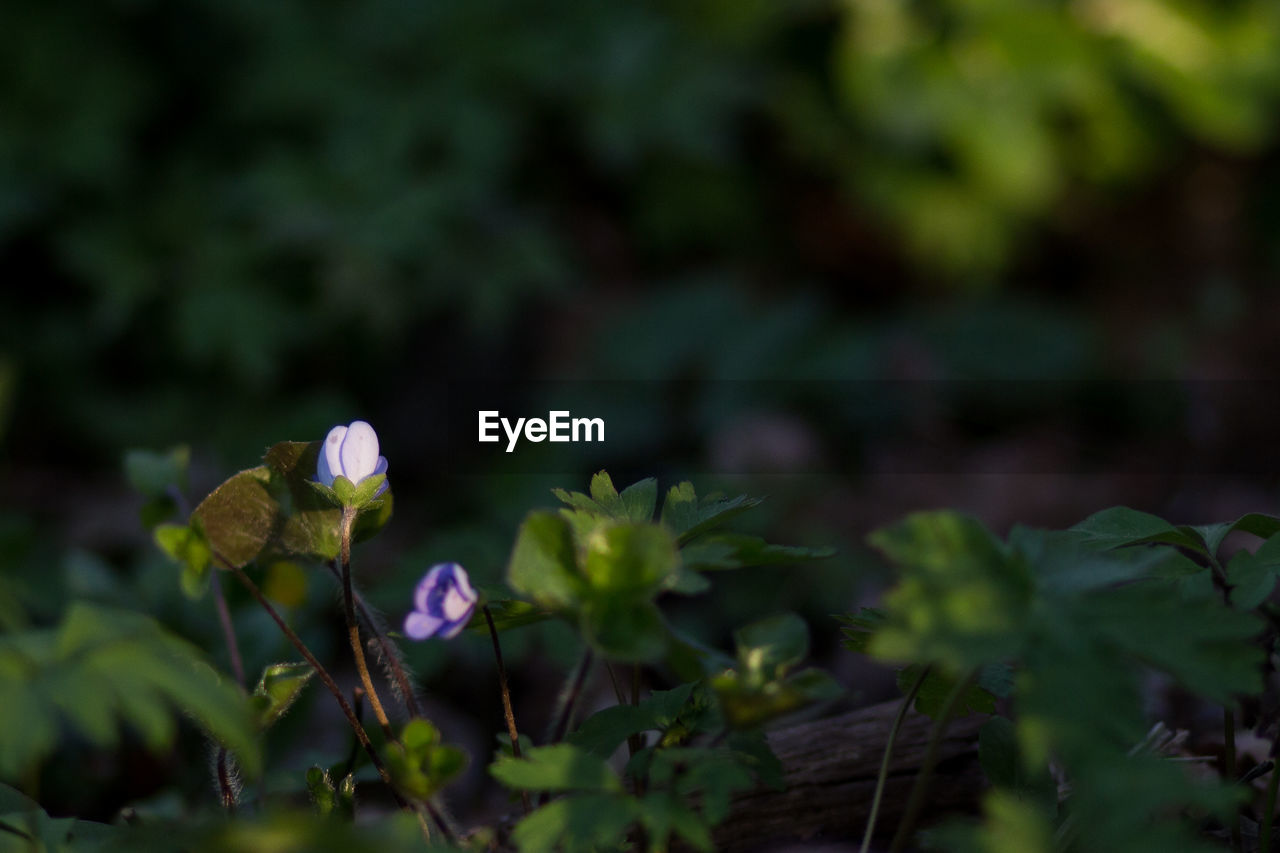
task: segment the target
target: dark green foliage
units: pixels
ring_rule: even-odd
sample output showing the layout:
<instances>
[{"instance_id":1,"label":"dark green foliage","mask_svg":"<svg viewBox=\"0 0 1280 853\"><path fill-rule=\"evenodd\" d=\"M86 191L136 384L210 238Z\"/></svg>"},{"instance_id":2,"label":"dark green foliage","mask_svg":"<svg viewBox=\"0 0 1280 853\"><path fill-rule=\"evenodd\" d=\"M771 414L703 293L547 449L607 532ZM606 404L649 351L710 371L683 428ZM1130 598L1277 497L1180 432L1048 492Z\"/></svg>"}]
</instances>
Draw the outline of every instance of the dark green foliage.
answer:
<instances>
[{"instance_id":1,"label":"dark green foliage","mask_svg":"<svg viewBox=\"0 0 1280 853\"><path fill-rule=\"evenodd\" d=\"M70 818L52 818L38 804L14 788L0 784L0 851L22 853L28 850L89 852L103 850L122 850L126 848L125 831L118 827L107 824Z\"/></svg>"},{"instance_id":2,"label":"dark green foliage","mask_svg":"<svg viewBox=\"0 0 1280 853\"><path fill-rule=\"evenodd\" d=\"M657 492L655 480L645 479L618 492L606 471L593 476L589 494L556 489L553 493L567 506L558 513L534 512L520 526L508 566L508 584L540 606L574 617L586 641L605 656L624 661L656 661L671 647L670 633L655 602L660 593L669 591L690 595L705 591L710 583L699 571L793 562L831 555L831 551L770 545L760 538L708 531L760 502L743 496L730 500L714 499L698 504L692 485L686 482L670 490L660 523L653 521Z\"/></svg>"},{"instance_id":3,"label":"dark green foliage","mask_svg":"<svg viewBox=\"0 0 1280 853\"><path fill-rule=\"evenodd\" d=\"M534 791L596 791L619 792L623 789L620 780L603 759L569 743L562 743L544 747L535 747L520 759L509 757L502 757L490 767L490 772L500 781L512 788Z\"/></svg>"},{"instance_id":4,"label":"dark green foliage","mask_svg":"<svg viewBox=\"0 0 1280 853\"><path fill-rule=\"evenodd\" d=\"M458 776L467 766L467 754L457 748L442 743L439 731L425 718L412 719L401 731L398 743L390 744L386 754L387 767L397 788L410 799L426 800Z\"/></svg>"},{"instance_id":5,"label":"dark green foliage","mask_svg":"<svg viewBox=\"0 0 1280 853\"><path fill-rule=\"evenodd\" d=\"M815 668L792 673L791 669L808 655L808 627L794 614L782 614L749 625L737 632L737 666L713 677L710 683L717 696L726 724L735 729L750 729L811 704L838 697L844 691L829 675Z\"/></svg>"},{"instance_id":6,"label":"dark green foliage","mask_svg":"<svg viewBox=\"0 0 1280 853\"><path fill-rule=\"evenodd\" d=\"M568 742L598 757L607 758L630 736L648 731L666 732L677 723L694 690L694 683L686 683L669 691L655 691L637 705L618 705L603 709L585 720L579 728L568 737Z\"/></svg>"},{"instance_id":7,"label":"dark green foliage","mask_svg":"<svg viewBox=\"0 0 1280 853\"><path fill-rule=\"evenodd\" d=\"M1008 692L1007 664L1013 666L1013 724L995 717L983 730L980 758L997 791L986 799L987 821L982 828L945 830L932 836L941 849L1049 851L1054 833L1069 849L1200 850L1187 826L1165 818L1175 810L1192 807L1199 814L1227 815L1238 797L1233 789L1195 782L1182 768L1143 748L1147 729L1138 678L1145 667L1165 672L1193 695L1230 706L1239 695L1256 695L1262 688L1263 651L1253 642L1264 626L1254 614L1227 607L1215 584L1189 585L1187 578L1209 576L1223 537L1234 528L1271 536L1277 521L1256 514L1227 525L1177 527L1150 515L1119 507L1093 516L1067 533L1014 528L1007 543L999 542L974 521L946 512L917 515L870 538L901 570L899 585L886 596L884 611L864 611L845 620L848 646L910 664L899 683L913 682L923 664L935 666L929 677L949 682L973 671L996 696ZM1270 540L1253 555L1233 560L1244 599L1275 582ZM1046 768L1052 757L1066 773L1072 789L1060 818ZM919 709L932 714L945 687L940 681L918 696ZM975 686L964 701L970 711L994 712L991 699Z\"/></svg>"},{"instance_id":8,"label":"dark green foliage","mask_svg":"<svg viewBox=\"0 0 1280 853\"><path fill-rule=\"evenodd\" d=\"M178 712L188 715L235 754L242 769L251 777L260 773L260 763L254 719L244 695L209 668L198 651L141 614L73 602L57 629L21 631L0 638L0 779L18 779L49 755L59 742L61 724L100 747L116 745L121 724L131 726L153 751L168 747L176 734Z\"/></svg>"}]
</instances>

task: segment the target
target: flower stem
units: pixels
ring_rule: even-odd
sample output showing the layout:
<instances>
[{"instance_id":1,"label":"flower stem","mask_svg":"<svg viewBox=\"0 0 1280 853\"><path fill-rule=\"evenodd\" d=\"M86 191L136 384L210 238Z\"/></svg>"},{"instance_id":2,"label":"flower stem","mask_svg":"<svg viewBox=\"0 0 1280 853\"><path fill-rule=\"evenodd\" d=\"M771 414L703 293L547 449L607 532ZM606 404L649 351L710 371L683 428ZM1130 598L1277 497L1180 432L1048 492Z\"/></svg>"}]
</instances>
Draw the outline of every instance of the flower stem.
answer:
<instances>
[{"instance_id":1,"label":"flower stem","mask_svg":"<svg viewBox=\"0 0 1280 853\"><path fill-rule=\"evenodd\" d=\"M222 560L261 605L293 645L316 672L321 681L334 697L376 770L391 790L399 805L406 807L406 803L395 790L390 777L364 729L333 678L314 656L309 649L283 619L252 580L242 569Z\"/></svg>"},{"instance_id":2,"label":"flower stem","mask_svg":"<svg viewBox=\"0 0 1280 853\"><path fill-rule=\"evenodd\" d=\"M419 718L424 715L417 702L415 693L404 666L398 649L393 645L379 626L379 622L366 604L362 596L352 584L352 599L361 619L373 635L379 646L382 659L390 670L405 708L411 718ZM333 563L326 563L335 580L342 581L341 570Z\"/></svg>"},{"instance_id":3,"label":"flower stem","mask_svg":"<svg viewBox=\"0 0 1280 853\"><path fill-rule=\"evenodd\" d=\"M925 666L904 696L890 729L876 783L866 829L859 853L868 853L873 835L888 775L892 753L901 726L918 692L930 672L931 666Z\"/></svg>"},{"instance_id":4,"label":"flower stem","mask_svg":"<svg viewBox=\"0 0 1280 853\"><path fill-rule=\"evenodd\" d=\"M244 687L246 677L237 639L218 573L216 571L212 573L211 581L216 609L229 656L232 671L238 683Z\"/></svg>"},{"instance_id":5,"label":"flower stem","mask_svg":"<svg viewBox=\"0 0 1280 853\"><path fill-rule=\"evenodd\" d=\"M355 617L350 567L350 557L352 530L357 513L356 507L346 506L343 511L340 530L340 554L343 591L344 614L348 632L348 636L356 666L374 715L388 740L395 740L390 724L371 679L359 634L359 626Z\"/></svg>"},{"instance_id":6,"label":"flower stem","mask_svg":"<svg viewBox=\"0 0 1280 853\"><path fill-rule=\"evenodd\" d=\"M955 685L944 704L939 716L935 720L920 770L913 785L904 813L890 847L890 853L900 853L905 847L924 802L946 729L962 702L976 676L977 671L973 671Z\"/></svg>"},{"instance_id":7,"label":"flower stem","mask_svg":"<svg viewBox=\"0 0 1280 853\"><path fill-rule=\"evenodd\" d=\"M551 731L550 743L557 743L563 741L571 724L574 709L582 691L585 681L593 660L592 650L588 647L585 651L568 685L567 691L562 695L562 706L558 717Z\"/></svg>"},{"instance_id":8,"label":"flower stem","mask_svg":"<svg viewBox=\"0 0 1280 853\"><path fill-rule=\"evenodd\" d=\"M215 558L235 574L237 578L266 611L292 644L312 667L321 681L333 696L377 772L399 807L417 813L416 808L401 796L363 727L332 677L293 630L288 625L245 572L220 555L215 553ZM449 842L456 843L456 837L443 818L430 802L424 801L423 806ZM422 821L423 834L430 842L430 827Z\"/></svg>"},{"instance_id":9,"label":"flower stem","mask_svg":"<svg viewBox=\"0 0 1280 853\"><path fill-rule=\"evenodd\" d=\"M215 605L227 649L232 671L238 685L245 686L245 671L232 621L222 588L218 572L214 570L211 579ZM216 776L222 805L230 813L234 813L237 800L236 790L231 778L230 760L227 748L219 745L216 760Z\"/></svg>"},{"instance_id":10,"label":"flower stem","mask_svg":"<svg viewBox=\"0 0 1280 853\"><path fill-rule=\"evenodd\" d=\"M490 610L487 604L481 607L491 635L497 667L505 721L512 748L512 753L515 758L521 758L522 754L517 727L515 721L505 667L500 646L499 636ZM529 792L521 790L522 808L527 816L532 810Z\"/></svg>"}]
</instances>

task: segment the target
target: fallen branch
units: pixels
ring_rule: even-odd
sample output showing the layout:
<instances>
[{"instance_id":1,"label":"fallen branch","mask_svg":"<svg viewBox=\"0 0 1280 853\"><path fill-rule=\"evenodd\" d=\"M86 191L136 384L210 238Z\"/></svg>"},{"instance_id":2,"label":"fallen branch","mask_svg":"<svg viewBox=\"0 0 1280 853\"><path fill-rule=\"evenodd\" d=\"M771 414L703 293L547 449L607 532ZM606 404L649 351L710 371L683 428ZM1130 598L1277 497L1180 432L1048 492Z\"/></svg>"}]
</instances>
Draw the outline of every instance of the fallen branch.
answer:
<instances>
[{"instance_id":1,"label":"fallen branch","mask_svg":"<svg viewBox=\"0 0 1280 853\"><path fill-rule=\"evenodd\" d=\"M772 732L769 736L770 745L783 764L786 786L782 792L764 788L736 798L731 815L715 832L716 849L727 852L757 850L775 841L858 841L870 812L880 761L899 702L893 701ZM920 824L927 827L932 815L974 813L986 783L977 759L977 733L987 716L974 715L954 720L941 742L928 798L929 807ZM902 724L892 758L875 837L882 843L891 838L903 814L914 779L923 762L933 721L913 711Z\"/></svg>"}]
</instances>

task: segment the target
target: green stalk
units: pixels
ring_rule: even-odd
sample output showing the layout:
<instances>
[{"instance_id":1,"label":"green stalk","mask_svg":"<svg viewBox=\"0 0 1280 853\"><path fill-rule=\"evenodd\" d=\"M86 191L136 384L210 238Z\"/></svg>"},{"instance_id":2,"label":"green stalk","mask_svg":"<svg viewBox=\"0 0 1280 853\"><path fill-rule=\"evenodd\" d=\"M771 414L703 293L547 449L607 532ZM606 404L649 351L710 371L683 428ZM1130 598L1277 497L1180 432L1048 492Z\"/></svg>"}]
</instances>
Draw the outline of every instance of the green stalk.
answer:
<instances>
[{"instance_id":1,"label":"green stalk","mask_svg":"<svg viewBox=\"0 0 1280 853\"><path fill-rule=\"evenodd\" d=\"M887 779L893 749L902 724L919 690L930 671L931 666L925 666L905 695L891 727L879 770L868 821L859 853L868 853L871 843Z\"/></svg>"},{"instance_id":2,"label":"green stalk","mask_svg":"<svg viewBox=\"0 0 1280 853\"><path fill-rule=\"evenodd\" d=\"M890 848L890 853L900 853L905 847L923 804L940 749L945 731L976 675L976 670L958 682L949 695L939 716L934 723L922 765L914 783L901 821Z\"/></svg>"}]
</instances>

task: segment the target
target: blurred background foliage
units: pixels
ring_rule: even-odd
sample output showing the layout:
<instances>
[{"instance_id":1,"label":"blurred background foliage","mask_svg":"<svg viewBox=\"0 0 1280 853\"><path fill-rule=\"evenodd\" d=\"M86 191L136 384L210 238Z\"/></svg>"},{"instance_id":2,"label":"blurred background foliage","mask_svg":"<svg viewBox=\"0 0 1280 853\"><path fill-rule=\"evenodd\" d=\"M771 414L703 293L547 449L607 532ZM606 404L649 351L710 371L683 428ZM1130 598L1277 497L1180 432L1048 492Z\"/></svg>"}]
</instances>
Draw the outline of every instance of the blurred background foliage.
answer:
<instances>
[{"instance_id":1,"label":"blurred background foliage","mask_svg":"<svg viewBox=\"0 0 1280 853\"><path fill-rule=\"evenodd\" d=\"M1247 387L1221 417L1197 419L1195 386L1135 399L1079 389L1108 376L1170 380L1267 377L1280 307L1280 112L1280 6L1268 0L708 0L636 3L175 0L9 0L0 14L0 625L52 622L71 597L142 608L225 662L211 609L184 599L172 568L147 545L118 466L126 448L191 444L193 499L282 439L318 439L331 425L363 416L379 428L397 496L397 519L361 558L372 600L397 620L421 571L433 561L460 559L484 585L498 582L518 519L606 465L620 484L649 475L772 496L753 523L776 540L841 546L841 557L824 567L726 578L714 607L682 602L672 615L698 636L721 643L765 602L810 617L818 656L835 654L835 628L820 621L870 595L880 566L860 545L864 532L908 510L947 504L976 513L999 531L1013 522L1069 524L1104 505L1124 502L1196 521L1231 516L1275 497L1271 478L1178 480L1187 443L1161 444L1170 425L1187 432L1203 472L1247 454L1266 394ZM444 437L451 392L492 382L521 415L539 414L567 386L537 386L544 379L620 382L576 389L619 437L601 456L542 444L531 468ZM497 710L488 681L448 677L488 664L483 639L409 650L428 683L449 683L436 710L447 733L484 755ZM340 643L328 578L284 564L267 569L268 592L289 607L320 655ZM232 595L250 669L290 656L268 621ZM513 660L537 648L562 667L574 658L573 636L552 627L511 634ZM158 769L102 759L92 772L134 778L111 796L143 797ZM120 802L79 803L80 788L47 774L52 804L101 817ZM941 402L867 390L921 380L938 383ZM201 797L202 771L167 762L161 780L185 774L188 795ZM893 684L854 684L864 699Z\"/></svg>"}]
</instances>

